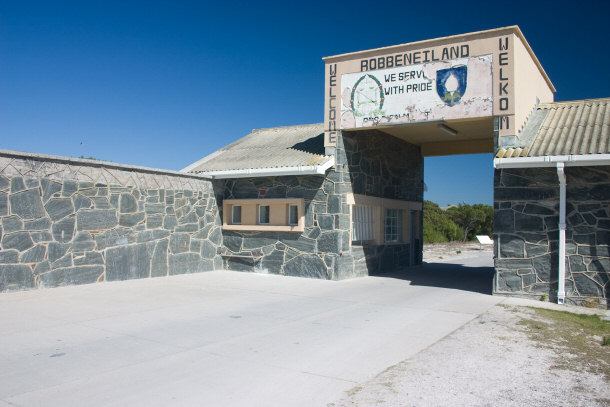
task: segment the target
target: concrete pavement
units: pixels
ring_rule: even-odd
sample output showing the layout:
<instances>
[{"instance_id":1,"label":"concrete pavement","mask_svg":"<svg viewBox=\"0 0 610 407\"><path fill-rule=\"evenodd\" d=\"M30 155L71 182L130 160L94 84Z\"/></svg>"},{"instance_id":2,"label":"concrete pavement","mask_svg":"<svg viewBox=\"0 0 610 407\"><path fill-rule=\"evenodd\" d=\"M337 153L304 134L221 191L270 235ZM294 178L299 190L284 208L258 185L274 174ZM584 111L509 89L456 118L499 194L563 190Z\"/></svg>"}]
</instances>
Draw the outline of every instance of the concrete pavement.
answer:
<instances>
[{"instance_id":1,"label":"concrete pavement","mask_svg":"<svg viewBox=\"0 0 610 407\"><path fill-rule=\"evenodd\" d=\"M490 270L479 266L490 261L470 260L475 267L462 266L457 289L450 287L451 272L438 265L428 265L410 272L336 282L226 271L4 294L0 296L0 406L245 406L325 406L362 382L433 344L503 299L460 287L468 275L488 279Z\"/></svg>"}]
</instances>

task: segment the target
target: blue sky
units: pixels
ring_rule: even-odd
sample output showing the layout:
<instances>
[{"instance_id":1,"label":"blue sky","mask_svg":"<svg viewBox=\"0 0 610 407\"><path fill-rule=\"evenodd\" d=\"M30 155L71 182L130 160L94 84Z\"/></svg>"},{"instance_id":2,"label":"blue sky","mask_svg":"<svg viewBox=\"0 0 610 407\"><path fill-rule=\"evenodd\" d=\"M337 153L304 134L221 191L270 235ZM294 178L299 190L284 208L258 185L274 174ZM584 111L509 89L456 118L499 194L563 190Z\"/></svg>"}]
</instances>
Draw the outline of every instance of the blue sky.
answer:
<instances>
[{"instance_id":1,"label":"blue sky","mask_svg":"<svg viewBox=\"0 0 610 407\"><path fill-rule=\"evenodd\" d=\"M365 2L273 2L129 1L19 1L0 1L0 148L66 156L89 156L121 163L177 170L249 133L252 129L323 121L324 65L321 58L325 56L510 25L519 25L557 89L556 101L610 96L607 17L610 13L608 2L515 1L509 2L407 2L403 1ZM491 155L426 158L425 181L429 189L425 197L442 205L462 202L491 204L493 171Z\"/></svg>"}]
</instances>

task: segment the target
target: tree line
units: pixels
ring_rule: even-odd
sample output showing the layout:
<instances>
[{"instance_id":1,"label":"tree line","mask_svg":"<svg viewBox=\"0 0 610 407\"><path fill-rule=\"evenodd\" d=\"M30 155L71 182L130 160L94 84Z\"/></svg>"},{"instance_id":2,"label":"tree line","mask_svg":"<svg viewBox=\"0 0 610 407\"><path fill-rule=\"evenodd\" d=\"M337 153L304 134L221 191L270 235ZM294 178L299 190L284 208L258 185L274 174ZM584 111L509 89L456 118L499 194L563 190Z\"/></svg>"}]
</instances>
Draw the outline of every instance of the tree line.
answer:
<instances>
[{"instance_id":1,"label":"tree line","mask_svg":"<svg viewBox=\"0 0 610 407\"><path fill-rule=\"evenodd\" d=\"M466 204L451 207L446 210L442 210L437 203L425 200L424 203L424 212L423 227L424 243L434 243L460 240L465 241L474 240L476 235L485 235L492 236L493 232L493 207L489 205L479 204L470 205Z\"/></svg>"}]
</instances>

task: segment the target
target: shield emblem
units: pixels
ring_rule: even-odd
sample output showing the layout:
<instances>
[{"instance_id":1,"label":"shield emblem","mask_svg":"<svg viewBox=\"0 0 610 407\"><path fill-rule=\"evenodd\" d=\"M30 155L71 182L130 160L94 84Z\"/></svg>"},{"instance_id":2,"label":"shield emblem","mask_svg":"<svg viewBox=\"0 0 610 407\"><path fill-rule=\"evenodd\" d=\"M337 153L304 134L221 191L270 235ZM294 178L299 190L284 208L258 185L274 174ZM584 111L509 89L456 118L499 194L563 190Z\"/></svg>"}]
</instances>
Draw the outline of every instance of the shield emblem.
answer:
<instances>
[{"instance_id":1,"label":"shield emblem","mask_svg":"<svg viewBox=\"0 0 610 407\"><path fill-rule=\"evenodd\" d=\"M436 77L436 82L437 94L446 105L453 106L459 102L465 93L467 85L467 65L461 65L445 69L437 70Z\"/></svg>"}]
</instances>

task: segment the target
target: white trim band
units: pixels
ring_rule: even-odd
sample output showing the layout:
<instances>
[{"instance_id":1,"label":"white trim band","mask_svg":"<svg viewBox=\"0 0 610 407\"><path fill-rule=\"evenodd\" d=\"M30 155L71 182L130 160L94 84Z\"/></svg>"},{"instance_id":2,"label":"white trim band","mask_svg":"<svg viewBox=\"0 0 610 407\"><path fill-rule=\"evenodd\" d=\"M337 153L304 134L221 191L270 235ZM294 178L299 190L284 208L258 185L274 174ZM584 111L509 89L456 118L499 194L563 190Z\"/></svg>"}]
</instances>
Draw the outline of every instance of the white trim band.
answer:
<instances>
[{"instance_id":1,"label":"white trim band","mask_svg":"<svg viewBox=\"0 0 610 407\"><path fill-rule=\"evenodd\" d=\"M566 166L593 166L610 165L610 154L589 154L585 155L568 155L550 156L528 157L502 158L494 158L494 168L522 168L545 167L556 167L557 163L562 162Z\"/></svg>"},{"instance_id":2,"label":"white trim band","mask_svg":"<svg viewBox=\"0 0 610 407\"><path fill-rule=\"evenodd\" d=\"M306 166L280 167L269 168L251 169L232 170L218 171L202 172L198 174L217 179L250 178L258 177L275 176L302 175L324 175L328 169L334 166L335 162L334 156L331 156L329 160L320 165Z\"/></svg>"}]
</instances>

